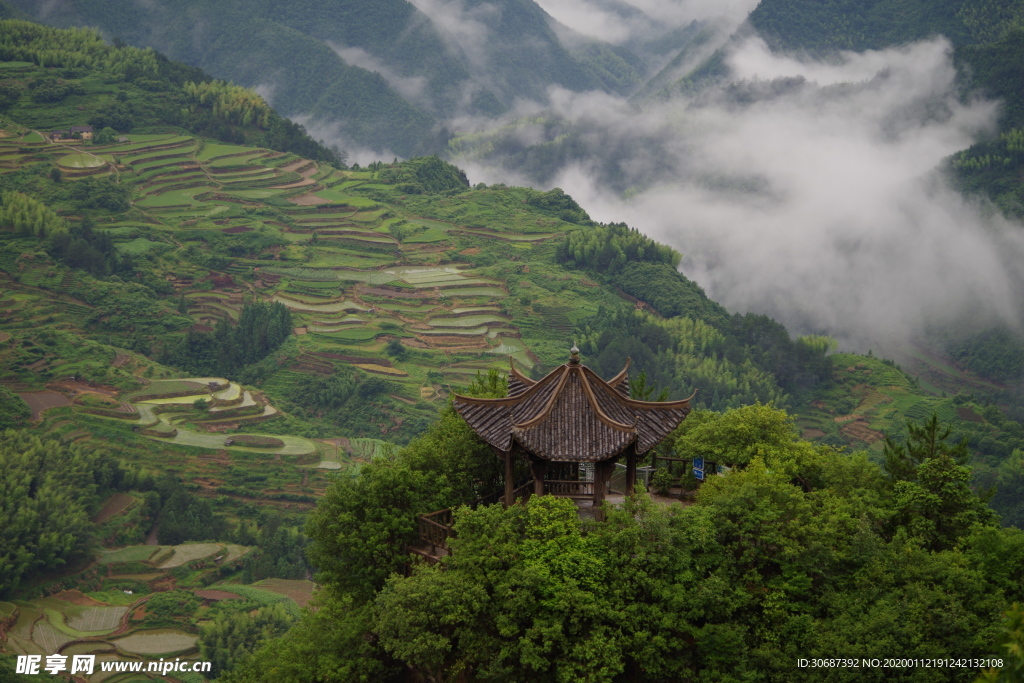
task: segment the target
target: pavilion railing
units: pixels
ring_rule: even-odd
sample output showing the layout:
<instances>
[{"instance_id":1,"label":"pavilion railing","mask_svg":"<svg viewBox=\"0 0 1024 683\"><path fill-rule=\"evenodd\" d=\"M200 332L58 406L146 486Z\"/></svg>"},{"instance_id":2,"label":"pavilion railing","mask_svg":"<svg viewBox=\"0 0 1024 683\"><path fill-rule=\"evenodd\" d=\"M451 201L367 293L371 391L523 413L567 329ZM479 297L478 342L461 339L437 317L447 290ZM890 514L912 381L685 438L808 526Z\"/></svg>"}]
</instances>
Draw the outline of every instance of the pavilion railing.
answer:
<instances>
[{"instance_id":1,"label":"pavilion railing","mask_svg":"<svg viewBox=\"0 0 1024 683\"><path fill-rule=\"evenodd\" d=\"M453 510L449 508L428 514L420 515L418 519L418 527L420 539L436 547L447 549L447 539L454 536L453 523Z\"/></svg>"},{"instance_id":2,"label":"pavilion railing","mask_svg":"<svg viewBox=\"0 0 1024 683\"><path fill-rule=\"evenodd\" d=\"M512 491L512 500L515 501L522 499L524 502L529 499L534 489L534 483L531 478Z\"/></svg>"},{"instance_id":3,"label":"pavilion railing","mask_svg":"<svg viewBox=\"0 0 1024 683\"><path fill-rule=\"evenodd\" d=\"M451 507L431 513L419 515L418 520L418 530L420 540L432 545L435 550L439 548L447 550L447 540L456 535L453 527L453 512ZM513 490L512 500L527 500L534 489L532 479L528 479ZM470 503L471 508L483 504L491 504L501 501L503 497L503 492L497 492L486 496L479 497Z\"/></svg>"},{"instance_id":4,"label":"pavilion railing","mask_svg":"<svg viewBox=\"0 0 1024 683\"><path fill-rule=\"evenodd\" d=\"M553 495L574 498L592 498L594 493L594 482L582 481L560 480L544 480L544 492Z\"/></svg>"}]
</instances>

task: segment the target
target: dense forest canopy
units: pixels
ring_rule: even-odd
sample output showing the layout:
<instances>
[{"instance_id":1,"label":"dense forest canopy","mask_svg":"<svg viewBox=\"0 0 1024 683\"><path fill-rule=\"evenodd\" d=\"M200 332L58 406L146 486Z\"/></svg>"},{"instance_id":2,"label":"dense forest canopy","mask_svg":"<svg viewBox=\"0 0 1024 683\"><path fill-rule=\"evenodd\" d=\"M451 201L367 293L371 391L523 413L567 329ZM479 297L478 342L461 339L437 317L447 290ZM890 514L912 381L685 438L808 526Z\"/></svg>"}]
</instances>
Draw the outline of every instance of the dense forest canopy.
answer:
<instances>
[{"instance_id":1,"label":"dense forest canopy","mask_svg":"<svg viewBox=\"0 0 1024 683\"><path fill-rule=\"evenodd\" d=\"M387 571L403 561L393 550L414 528L413 511L474 496L481 477L458 453L486 456L486 448L450 413L420 440L354 479L338 480L311 521L312 551L324 589L318 611L228 675L227 680L304 680L399 679L406 667L423 677L519 680L660 680L758 675L769 680L817 680L819 673L794 670L795 658L852 654L883 657L893 646L919 657L989 651L1000 630L999 612L1021 596L1015 577L1024 567L1024 536L1019 529L1001 529L967 482L969 474L935 422L914 427L906 444L893 443L884 468L857 454L846 454L799 440L786 413L764 405L699 416L683 425L677 446L743 464L741 471L707 482L691 507L661 506L642 494L610 513L607 523L581 524L574 503L545 496L504 510L500 505L458 508L451 554L440 566L417 566L407 577ZM426 501L435 482L443 482L444 497ZM940 622L916 619L915 614L947 615Z\"/></svg>"}]
</instances>

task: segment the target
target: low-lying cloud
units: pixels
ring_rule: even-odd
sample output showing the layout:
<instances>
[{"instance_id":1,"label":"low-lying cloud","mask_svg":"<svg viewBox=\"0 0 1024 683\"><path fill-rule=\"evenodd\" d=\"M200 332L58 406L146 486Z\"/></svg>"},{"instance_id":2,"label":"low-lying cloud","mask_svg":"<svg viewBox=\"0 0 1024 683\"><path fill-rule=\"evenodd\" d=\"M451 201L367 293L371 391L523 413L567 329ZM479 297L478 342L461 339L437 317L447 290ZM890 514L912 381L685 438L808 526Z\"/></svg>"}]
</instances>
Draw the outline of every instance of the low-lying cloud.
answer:
<instances>
[{"instance_id":1,"label":"low-lying cloud","mask_svg":"<svg viewBox=\"0 0 1024 683\"><path fill-rule=\"evenodd\" d=\"M362 49L358 47L344 46L328 40L327 45L343 60L347 63L379 74L388 84L404 98L416 104L429 106L430 101L425 92L428 80L422 76L402 76L389 67L386 63Z\"/></svg>"},{"instance_id":2,"label":"low-lying cloud","mask_svg":"<svg viewBox=\"0 0 1024 683\"><path fill-rule=\"evenodd\" d=\"M993 128L998 104L979 100L963 103L957 96L950 46L942 38L891 50L846 55L832 64L773 55L756 36L736 46L729 55L730 82L693 98L639 109L606 95L553 92L551 100L557 114L572 123L588 152L560 168L545 184L565 188L599 221L623 221L685 253L681 269L731 310L768 313L797 332L827 333L839 337L845 347L865 351L971 312L1018 322L1024 255L1024 230L952 190L937 169L945 159ZM472 181L509 182L509 173L496 166L467 165ZM619 190L631 183L644 189L627 200Z\"/></svg>"}]
</instances>

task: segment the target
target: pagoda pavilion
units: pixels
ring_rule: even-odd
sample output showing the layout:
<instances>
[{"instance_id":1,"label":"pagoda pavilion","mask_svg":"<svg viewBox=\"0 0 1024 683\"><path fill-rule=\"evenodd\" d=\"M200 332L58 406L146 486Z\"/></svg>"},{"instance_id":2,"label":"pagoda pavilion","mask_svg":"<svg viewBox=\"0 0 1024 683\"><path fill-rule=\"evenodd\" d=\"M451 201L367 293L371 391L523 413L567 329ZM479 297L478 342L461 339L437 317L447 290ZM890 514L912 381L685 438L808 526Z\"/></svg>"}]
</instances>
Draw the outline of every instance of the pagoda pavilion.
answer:
<instances>
[{"instance_id":1,"label":"pagoda pavilion","mask_svg":"<svg viewBox=\"0 0 1024 683\"><path fill-rule=\"evenodd\" d=\"M621 372L607 382L580 362L579 351L574 345L569 361L535 382L511 367L508 392L507 398L486 399L454 395L454 407L474 431L504 459L505 471L504 503L509 506L513 501L515 458L525 458L529 463L535 496L548 493L580 500L590 500L598 511L617 461L624 456L626 469L625 490L631 494L635 485L637 461L678 426L690 411L689 399L669 402L651 402L631 399L629 394L628 361ZM583 475L593 468L592 480Z\"/></svg>"}]
</instances>

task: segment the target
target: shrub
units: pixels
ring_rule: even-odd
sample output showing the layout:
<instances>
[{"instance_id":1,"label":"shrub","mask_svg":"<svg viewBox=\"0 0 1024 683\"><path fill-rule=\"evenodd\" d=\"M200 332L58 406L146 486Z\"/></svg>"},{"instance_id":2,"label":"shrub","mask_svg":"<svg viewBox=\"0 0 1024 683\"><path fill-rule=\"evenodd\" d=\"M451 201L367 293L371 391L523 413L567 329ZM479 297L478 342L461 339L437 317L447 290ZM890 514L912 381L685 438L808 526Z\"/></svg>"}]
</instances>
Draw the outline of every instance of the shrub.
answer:
<instances>
[{"instance_id":1,"label":"shrub","mask_svg":"<svg viewBox=\"0 0 1024 683\"><path fill-rule=\"evenodd\" d=\"M676 483L676 477L674 477L668 468L662 468L655 471L650 481L652 489L659 495L669 495L672 485Z\"/></svg>"}]
</instances>

